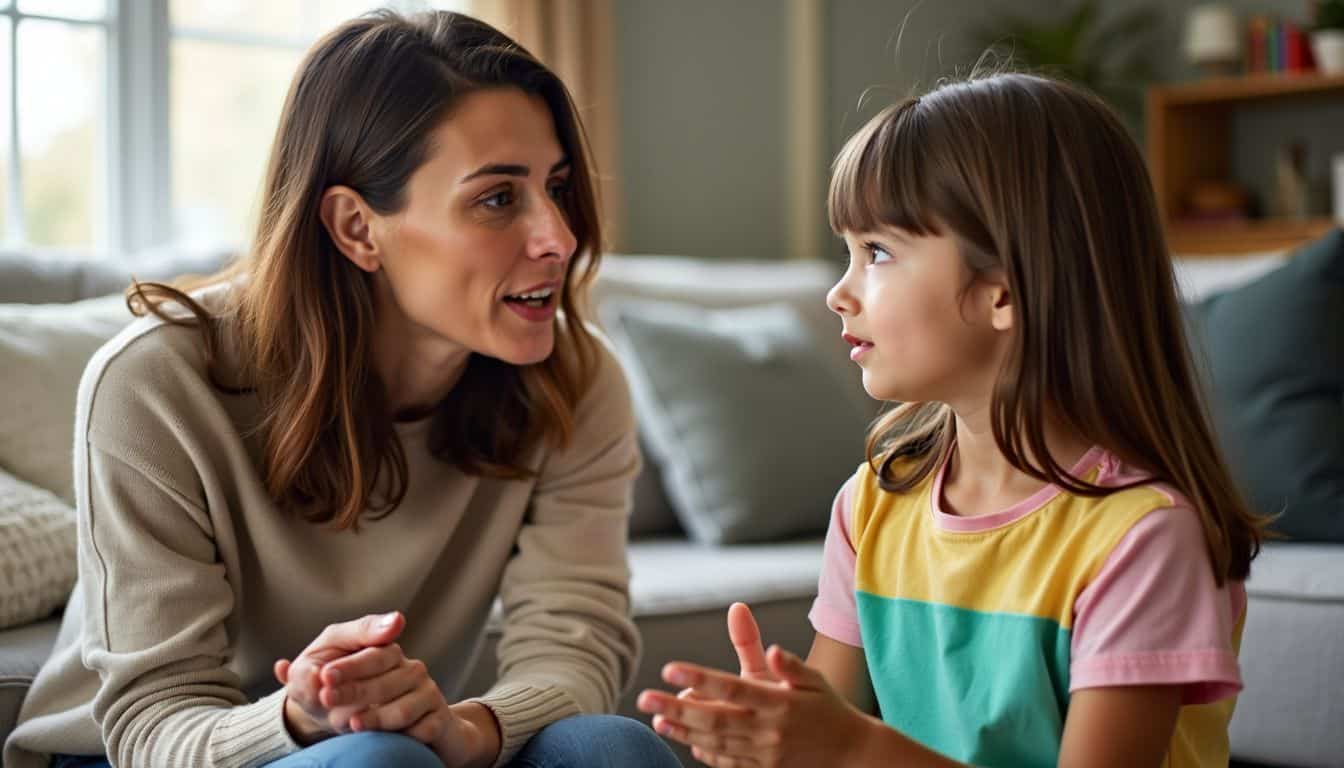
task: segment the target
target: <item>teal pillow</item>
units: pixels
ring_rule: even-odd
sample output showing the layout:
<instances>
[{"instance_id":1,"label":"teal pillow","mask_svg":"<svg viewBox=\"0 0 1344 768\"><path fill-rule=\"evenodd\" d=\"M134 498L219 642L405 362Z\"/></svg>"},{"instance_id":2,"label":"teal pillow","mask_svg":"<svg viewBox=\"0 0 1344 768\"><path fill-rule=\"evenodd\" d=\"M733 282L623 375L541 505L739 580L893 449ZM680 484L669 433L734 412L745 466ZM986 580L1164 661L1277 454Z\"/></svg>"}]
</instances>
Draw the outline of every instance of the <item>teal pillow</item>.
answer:
<instances>
[{"instance_id":1,"label":"teal pillow","mask_svg":"<svg viewBox=\"0 0 1344 768\"><path fill-rule=\"evenodd\" d=\"M666 493L682 526L697 541L710 544L749 543L824 532L835 493L863 458L864 433L870 416L851 396L851 384L835 367L797 308L786 303L719 309L662 301L610 300L600 307L601 319L627 369L638 418L653 462L661 466Z\"/></svg>"},{"instance_id":2,"label":"teal pillow","mask_svg":"<svg viewBox=\"0 0 1344 768\"><path fill-rule=\"evenodd\" d=\"M1203 369L1215 425L1233 473L1253 507L1262 514L1279 515L1270 527L1293 540L1344 542L1344 231L1337 229L1292 255L1285 265L1244 286L1211 297L1186 309L1196 361Z\"/></svg>"}]
</instances>

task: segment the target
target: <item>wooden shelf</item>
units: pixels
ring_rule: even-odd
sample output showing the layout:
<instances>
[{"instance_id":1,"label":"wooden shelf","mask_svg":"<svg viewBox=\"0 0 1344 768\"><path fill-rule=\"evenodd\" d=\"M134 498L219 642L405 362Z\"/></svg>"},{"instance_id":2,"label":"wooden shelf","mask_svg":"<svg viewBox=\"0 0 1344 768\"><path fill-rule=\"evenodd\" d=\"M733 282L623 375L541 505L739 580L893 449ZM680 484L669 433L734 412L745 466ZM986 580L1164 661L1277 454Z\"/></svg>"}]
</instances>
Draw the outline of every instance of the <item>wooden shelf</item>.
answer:
<instances>
[{"instance_id":1,"label":"wooden shelf","mask_svg":"<svg viewBox=\"0 0 1344 768\"><path fill-rule=\"evenodd\" d=\"M1302 219L1268 219L1237 222L1171 222L1167 229L1168 246L1173 254L1197 257L1287 250L1322 236L1338 225L1330 217Z\"/></svg>"},{"instance_id":2,"label":"wooden shelf","mask_svg":"<svg viewBox=\"0 0 1344 768\"><path fill-rule=\"evenodd\" d=\"M1201 181L1233 180L1233 116L1240 111L1286 101L1344 103L1344 76L1327 76L1314 73L1281 73L1206 80L1149 88L1146 113L1147 157L1159 209L1166 225L1168 244L1175 255L1235 254L1294 248L1322 235L1335 225L1329 218L1271 219L1229 223L1188 223L1181 220L1190 190Z\"/></svg>"},{"instance_id":3,"label":"wooden shelf","mask_svg":"<svg viewBox=\"0 0 1344 768\"><path fill-rule=\"evenodd\" d=\"M1151 95L1169 106L1185 106L1227 104L1246 101L1258 101L1279 97L1295 97L1315 94L1326 95L1344 91L1344 76L1336 75L1328 76L1315 73L1281 73L1228 78L1219 78L1152 88Z\"/></svg>"}]
</instances>

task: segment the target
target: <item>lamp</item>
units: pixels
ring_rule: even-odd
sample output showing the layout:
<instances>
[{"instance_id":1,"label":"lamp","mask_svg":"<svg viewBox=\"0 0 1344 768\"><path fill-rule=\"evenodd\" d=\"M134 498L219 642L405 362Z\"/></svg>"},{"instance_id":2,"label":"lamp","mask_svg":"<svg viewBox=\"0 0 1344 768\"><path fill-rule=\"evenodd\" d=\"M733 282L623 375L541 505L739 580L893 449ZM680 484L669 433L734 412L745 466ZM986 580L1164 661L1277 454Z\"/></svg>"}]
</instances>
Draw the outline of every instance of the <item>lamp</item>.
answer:
<instances>
[{"instance_id":1,"label":"lamp","mask_svg":"<svg viewBox=\"0 0 1344 768\"><path fill-rule=\"evenodd\" d=\"M1194 7L1189 13L1185 30L1184 51L1190 62L1204 69L1206 73L1226 75L1236 73L1241 57L1241 39L1239 18L1233 9L1223 3L1209 3Z\"/></svg>"}]
</instances>

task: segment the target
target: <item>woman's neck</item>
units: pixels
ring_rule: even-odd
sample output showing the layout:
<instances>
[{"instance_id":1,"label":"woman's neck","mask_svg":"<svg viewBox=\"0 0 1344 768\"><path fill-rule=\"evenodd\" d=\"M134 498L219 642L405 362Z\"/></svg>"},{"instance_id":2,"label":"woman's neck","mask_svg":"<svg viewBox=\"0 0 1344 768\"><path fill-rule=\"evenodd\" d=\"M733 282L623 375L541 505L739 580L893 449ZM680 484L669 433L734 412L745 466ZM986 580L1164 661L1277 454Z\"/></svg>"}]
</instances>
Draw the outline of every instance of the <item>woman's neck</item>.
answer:
<instances>
[{"instance_id":1,"label":"woman's neck","mask_svg":"<svg viewBox=\"0 0 1344 768\"><path fill-rule=\"evenodd\" d=\"M992 433L989 406L982 409L956 413L956 442L944 472L942 508L945 512L969 517L995 513L1031 496L1048 484L1012 466L999 448ZM1090 442L1050 419L1045 426L1045 443L1050 455L1058 465L1067 469L1073 467L1092 446ZM1044 458L1028 454L1027 459L1038 466L1044 465Z\"/></svg>"},{"instance_id":2,"label":"woman's neck","mask_svg":"<svg viewBox=\"0 0 1344 768\"><path fill-rule=\"evenodd\" d=\"M468 348L446 339L411 321L389 297L381 296L377 308L377 325L373 341L375 370L385 389L388 406L395 419L402 421L414 420L428 415L452 390L461 378L471 354Z\"/></svg>"}]
</instances>

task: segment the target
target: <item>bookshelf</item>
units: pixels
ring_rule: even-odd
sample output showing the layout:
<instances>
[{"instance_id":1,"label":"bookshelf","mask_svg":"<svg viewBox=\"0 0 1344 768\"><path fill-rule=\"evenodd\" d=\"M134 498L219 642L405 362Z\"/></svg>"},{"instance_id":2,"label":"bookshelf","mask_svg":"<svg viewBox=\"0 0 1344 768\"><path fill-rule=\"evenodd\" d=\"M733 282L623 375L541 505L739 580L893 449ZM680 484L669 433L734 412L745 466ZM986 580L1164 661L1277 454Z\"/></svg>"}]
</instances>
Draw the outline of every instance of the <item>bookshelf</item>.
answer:
<instances>
[{"instance_id":1,"label":"bookshelf","mask_svg":"<svg viewBox=\"0 0 1344 768\"><path fill-rule=\"evenodd\" d=\"M1147 155L1158 204L1167 232L1168 243L1173 253L1192 256L1243 253L1294 248L1320 236L1336 225L1330 217L1253 219L1240 222L1182 222L1183 199L1194 182L1207 179L1231 179L1232 115L1239 110L1288 100L1344 102L1344 76L1326 76L1313 73L1282 73L1223 78L1150 88L1147 93L1146 126Z\"/></svg>"}]
</instances>

